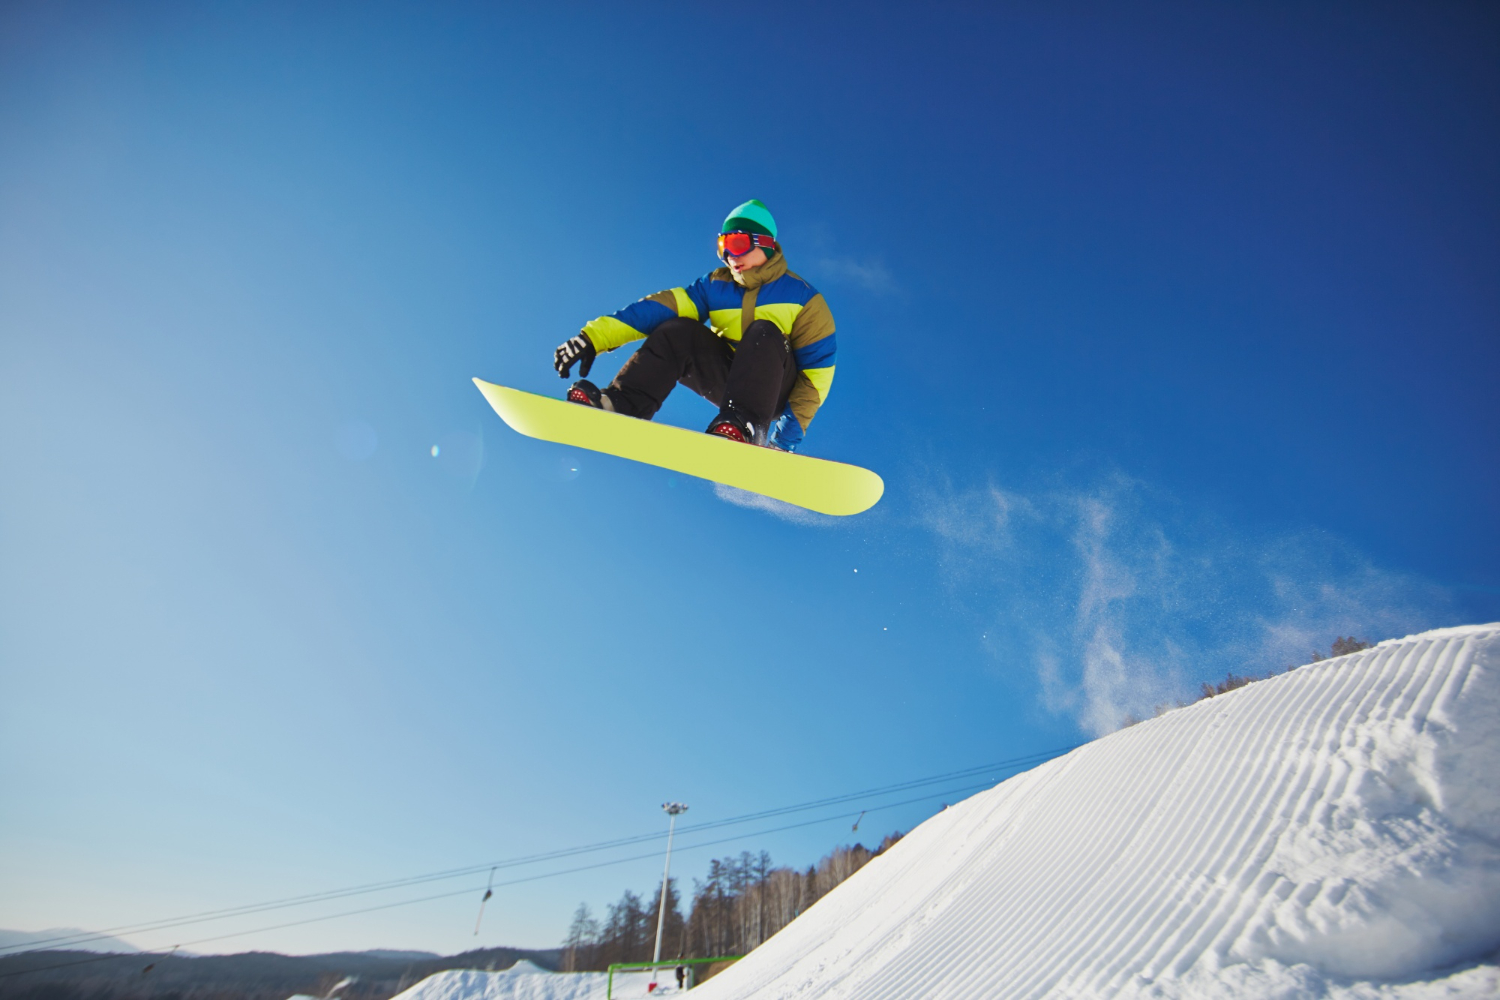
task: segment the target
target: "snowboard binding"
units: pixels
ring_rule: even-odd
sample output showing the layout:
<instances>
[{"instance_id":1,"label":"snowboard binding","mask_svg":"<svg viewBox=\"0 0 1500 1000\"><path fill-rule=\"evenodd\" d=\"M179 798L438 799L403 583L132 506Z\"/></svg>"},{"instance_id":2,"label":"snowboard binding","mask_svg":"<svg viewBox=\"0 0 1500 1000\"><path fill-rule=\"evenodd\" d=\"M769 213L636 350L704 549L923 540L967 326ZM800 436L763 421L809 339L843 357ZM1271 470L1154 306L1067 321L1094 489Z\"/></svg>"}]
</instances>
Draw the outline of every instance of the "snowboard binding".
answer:
<instances>
[{"instance_id":1,"label":"snowboard binding","mask_svg":"<svg viewBox=\"0 0 1500 1000\"><path fill-rule=\"evenodd\" d=\"M604 409L601 390L591 382L585 379L579 379L572 384L567 393L566 397L567 401L596 408Z\"/></svg>"},{"instance_id":2,"label":"snowboard binding","mask_svg":"<svg viewBox=\"0 0 1500 1000\"><path fill-rule=\"evenodd\" d=\"M757 430L753 422L749 420L741 409L731 404L725 406L707 428L706 433L723 437L742 443L759 444L764 443L764 433L757 434Z\"/></svg>"}]
</instances>

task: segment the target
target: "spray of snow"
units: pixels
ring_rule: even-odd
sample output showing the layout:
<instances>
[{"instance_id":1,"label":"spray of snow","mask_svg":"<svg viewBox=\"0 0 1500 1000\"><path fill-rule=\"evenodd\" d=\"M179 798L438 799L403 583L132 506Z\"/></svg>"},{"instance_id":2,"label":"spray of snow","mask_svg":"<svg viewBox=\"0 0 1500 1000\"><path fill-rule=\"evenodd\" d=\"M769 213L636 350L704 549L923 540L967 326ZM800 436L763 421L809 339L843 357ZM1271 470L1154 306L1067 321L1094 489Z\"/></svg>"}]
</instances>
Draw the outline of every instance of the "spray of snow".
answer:
<instances>
[{"instance_id":1,"label":"spray of snow","mask_svg":"<svg viewBox=\"0 0 1500 1000\"><path fill-rule=\"evenodd\" d=\"M867 291L879 294L893 294L900 291L892 273L882 261L839 256L824 256L816 260L816 273L832 284L857 286Z\"/></svg>"},{"instance_id":2,"label":"spray of snow","mask_svg":"<svg viewBox=\"0 0 1500 1000\"><path fill-rule=\"evenodd\" d=\"M1480 963L1500 946L1500 786L1500 624L1434 631L1314 664L1127 728L939 813L847 881L744 960L694 992L699 1000L813 998L1362 997L1492 996L1500 986L1500 968Z\"/></svg>"},{"instance_id":3,"label":"spray of snow","mask_svg":"<svg viewBox=\"0 0 1500 1000\"><path fill-rule=\"evenodd\" d=\"M804 526L825 527L837 527L840 519L835 517L819 514L785 502L722 484L714 484L715 495L720 499L735 505L767 513L787 521Z\"/></svg>"},{"instance_id":4,"label":"spray of snow","mask_svg":"<svg viewBox=\"0 0 1500 1000\"><path fill-rule=\"evenodd\" d=\"M1042 704L1051 712L1069 714L1092 736L1113 732L1129 717L1149 717L1157 706L1191 696L1188 673L1266 672L1307 661L1311 652L1346 632L1372 639L1428 626L1451 613L1452 601L1439 587L1379 569L1338 541L1316 533L1251 539L1190 517L1169 498L1128 477L1114 476L1091 489L1024 494L992 486L956 491L934 473L920 491L919 518L939 540L943 574L956 597L969 604L990 651L1007 672L1029 663L1038 679Z\"/></svg>"}]
</instances>

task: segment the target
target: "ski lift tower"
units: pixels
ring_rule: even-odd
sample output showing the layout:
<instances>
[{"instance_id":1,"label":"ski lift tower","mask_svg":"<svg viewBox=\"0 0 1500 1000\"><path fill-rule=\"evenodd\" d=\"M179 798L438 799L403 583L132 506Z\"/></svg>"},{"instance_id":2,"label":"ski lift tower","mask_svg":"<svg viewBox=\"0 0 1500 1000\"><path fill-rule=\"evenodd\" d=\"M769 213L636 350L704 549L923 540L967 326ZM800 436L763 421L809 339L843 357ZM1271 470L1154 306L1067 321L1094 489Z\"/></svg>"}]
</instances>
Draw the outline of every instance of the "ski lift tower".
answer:
<instances>
[{"instance_id":1,"label":"ski lift tower","mask_svg":"<svg viewBox=\"0 0 1500 1000\"><path fill-rule=\"evenodd\" d=\"M669 832L661 895L658 911L658 925L656 935L651 981L648 991L653 992L656 986L657 965L660 961L669 875L670 871L670 856L676 817L687 810L688 806L679 802L663 803L662 809L669 815Z\"/></svg>"}]
</instances>

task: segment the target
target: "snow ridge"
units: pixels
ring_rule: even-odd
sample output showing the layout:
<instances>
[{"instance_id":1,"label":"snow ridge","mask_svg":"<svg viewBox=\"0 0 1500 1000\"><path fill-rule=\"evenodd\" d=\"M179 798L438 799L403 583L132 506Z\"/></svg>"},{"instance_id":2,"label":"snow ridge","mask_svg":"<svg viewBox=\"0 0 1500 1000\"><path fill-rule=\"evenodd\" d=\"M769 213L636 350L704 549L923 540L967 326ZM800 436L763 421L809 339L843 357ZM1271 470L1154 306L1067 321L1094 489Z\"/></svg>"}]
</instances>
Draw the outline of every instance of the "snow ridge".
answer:
<instances>
[{"instance_id":1,"label":"snow ridge","mask_svg":"<svg viewBox=\"0 0 1500 1000\"><path fill-rule=\"evenodd\" d=\"M523 959L507 970L496 972L472 970L449 970L431 975L392 1000L605 1000L608 977L603 973L553 973Z\"/></svg>"},{"instance_id":2,"label":"snow ridge","mask_svg":"<svg viewBox=\"0 0 1500 1000\"><path fill-rule=\"evenodd\" d=\"M1433 631L1325 661L1172 712L1111 735L969 799L927 821L737 965L693 992L700 1000L943 997L1410 997L1500 995L1500 970L1483 964L1452 972L1500 950L1500 699L1499 624Z\"/></svg>"}]
</instances>

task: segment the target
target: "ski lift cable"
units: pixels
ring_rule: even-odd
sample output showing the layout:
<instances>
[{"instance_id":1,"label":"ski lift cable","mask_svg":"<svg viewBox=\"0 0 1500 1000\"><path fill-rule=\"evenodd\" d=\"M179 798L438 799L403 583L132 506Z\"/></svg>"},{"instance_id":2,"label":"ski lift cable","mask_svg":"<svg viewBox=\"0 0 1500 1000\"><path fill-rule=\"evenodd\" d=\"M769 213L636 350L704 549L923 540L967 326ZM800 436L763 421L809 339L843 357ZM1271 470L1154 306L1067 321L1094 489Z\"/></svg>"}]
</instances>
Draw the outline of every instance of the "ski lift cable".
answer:
<instances>
[{"instance_id":1,"label":"ski lift cable","mask_svg":"<svg viewBox=\"0 0 1500 1000\"><path fill-rule=\"evenodd\" d=\"M0 947L0 956L52 949L60 945L81 943L120 933L146 933L195 923L308 904L474 874L487 868L508 868L661 839L664 835L657 832L499 861L487 866L471 866L423 875L298 896L131 925L124 925L90 933L70 935L30 942L23 946ZM1026 766L1064 753L1077 747L1068 747L929 777L730 818L685 826L679 833L688 834L838 804L863 797L891 794L921 786L995 770Z\"/></svg>"},{"instance_id":2,"label":"ski lift cable","mask_svg":"<svg viewBox=\"0 0 1500 1000\"><path fill-rule=\"evenodd\" d=\"M134 960L155 955L162 958L182 948L390 909L471 894L475 888L462 889L272 925L187 941L176 945L169 952L151 951L127 955L112 954L36 968L0 973L0 979L39 972L126 958ZM842 813L769 829L740 834L674 849L680 852L692 851L819 824L848 819L854 813ZM499 882L495 887L505 887L644 860L656 860L658 852L652 852ZM873 813L940 798L950 795L992 787L989 781L876 807L864 812Z\"/></svg>"},{"instance_id":3,"label":"ski lift cable","mask_svg":"<svg viewBox=\"0 0 1500 1000\"><path fill-rule=\"evenodd\" d=\"M144 952L127 956L112 954L36 968L0 973L0 979L22 975L124 958L137 959L154 955L167 956L181 948L294 927L471 894L473 887L272 925L192 940L175 945L169 952ZM677 848L679 852L692 851L819 824L847 819L852 813L842 813L769 829L749 832ZM643 860L656 860L659 852L653 851L648 853L584 865L568 869L528 876L499 883L495 887L504 887L553 878ZM992 782L983 782L872 808L863 812L874 813L956 794L992 787Z\"/></svg>"},{"instance_id":4,"label":"ski lift cable","mask_svg":"<svg viewBox=\"0 0 1500 1000\"><path fill-rule=\"evenodd\" d=\"M60 936L8 947L0 946L0 957L54 949L123 933L146 933L180 926L383 891L474 874L482 871L515 867L658 840L666 835L657 832L512 858L485 865L472 866L303 895L129 925L122 925L95 932ZM1084 744L1076 744L1006 760L884 786L718 820L706 821L679 829L679 836L835 805L871 796L880 796L993 771L1027 767L1050 760Z\"/></svg>"},{"instance_id":5,"label":"ski lift cable","mask_svg":"<svg viewBox=\"0 0 1500 1000\"><path fill-rule=\"evenodd\" d=\"M479 865L298 896L130 925L124 925L84 934L67 935L30 942L23 946L0 947L0 956L52 949L60 945L82 943L121 933L145 933L195 923L308 904L474 874L487 868L508 868L661 839L665 835L657 832L499 861L487 866ZM1072 750L1077 746L1035 753L1027 756L900 783L729 818L686 826L680 831L683 835L841 803L859 798L893 793L921 786L995 770L1021 767L1046 760Z\"/></svg>"}]
</instances>

